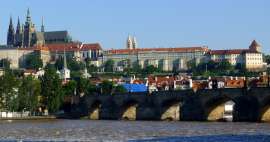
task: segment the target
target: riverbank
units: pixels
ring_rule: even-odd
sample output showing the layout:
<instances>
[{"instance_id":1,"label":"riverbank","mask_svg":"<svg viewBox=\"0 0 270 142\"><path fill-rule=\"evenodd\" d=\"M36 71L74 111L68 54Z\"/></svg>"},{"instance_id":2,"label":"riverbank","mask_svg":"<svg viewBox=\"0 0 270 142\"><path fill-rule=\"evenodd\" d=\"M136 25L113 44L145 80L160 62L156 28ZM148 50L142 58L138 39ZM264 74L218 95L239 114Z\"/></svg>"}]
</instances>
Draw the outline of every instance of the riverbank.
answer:
<instances>
[{"instance_id":1,"label":"riverbank","mask_svg":"<svg viewBox=\"0 0 270 142\"><path fill-rule=\"evenodd\" d=\"M57 117L55 116L30 116L28 117L4 117L0 118L0 120L42 120L53 119L57 119Z\"/></svg>"}]
</instances>

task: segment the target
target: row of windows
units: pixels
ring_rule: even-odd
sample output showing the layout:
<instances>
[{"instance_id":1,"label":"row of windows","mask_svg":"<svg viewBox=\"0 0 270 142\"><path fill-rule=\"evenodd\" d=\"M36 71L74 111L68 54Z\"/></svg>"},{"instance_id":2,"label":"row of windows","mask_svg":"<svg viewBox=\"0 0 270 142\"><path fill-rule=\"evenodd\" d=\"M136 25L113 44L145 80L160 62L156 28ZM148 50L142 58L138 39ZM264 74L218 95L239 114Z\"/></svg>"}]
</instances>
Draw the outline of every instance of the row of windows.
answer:
<instances>
[{"instance_id":1,"label":"row of windows","mask_svg":"<svg viewBox=\"0 0 270 142\"><path fill-rule=\"evenodd\" d=\"M262 58L246 58L249 60L262 60Z\"/></svg>"}]
</instances>

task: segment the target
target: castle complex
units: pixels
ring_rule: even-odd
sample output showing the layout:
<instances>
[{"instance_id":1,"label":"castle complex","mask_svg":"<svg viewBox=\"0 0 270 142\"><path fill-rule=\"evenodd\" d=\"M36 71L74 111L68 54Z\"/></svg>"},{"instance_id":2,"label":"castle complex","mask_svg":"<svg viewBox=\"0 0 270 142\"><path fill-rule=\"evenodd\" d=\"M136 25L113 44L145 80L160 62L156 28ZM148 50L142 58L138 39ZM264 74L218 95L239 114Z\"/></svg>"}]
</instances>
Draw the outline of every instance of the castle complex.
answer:
<instances>
[{"instance_id":1,"label":"castle complex","mask_svg":"<svg viewBox=\"0 0 270 142\"><path fill-rule=\"evenodd\" d=\"M47 63L54 62L59 58L63 58L65 52L69 56L76 58L76 60L81 61L88 59L96 61L101 54L101 47L99 43L94 43L86 44L79 42L74 42L68 32L69 31L45 31L45 27L44 22L42 17L42 23L40 31L37 30L35 25L32 21L29 8L27 11L26 20L24 24L21 24L19 18L18 19L16 30L14 28L13 21L10 17L10 21L7 34L7 41L6 45L0 46L0 59L8 59L11 63L10 67L14 69L19 68L24 68L26 62L24 62L28 55L35 54L39 55L43 62L44 67Z\"/></svg>"},{"instance_id":2,"label":"castle complex","mask_svg":"<svg viewBox=\"0 0 270 142\"><path fill-rule=\"evenodd\" d=\"M32 53L38 53L43 61L44 65L47 63L52 62L56 60L65 53L79 61L83 61L86 59L90 59L97 66L101 67L107 60L114 60L114 71L123 71L125 68L139 65L142 68L152 65L164 71L184 71L189 68L188 64L191 62L198 64L202 62L207 62L211 60L218 62L224 61L228 61L235 66L242 66L249 70L259 70L264 68L263 55L261 52L261 45L254 40L251 44L249 48L245 49L221 50L210 50L207 46L189 47L158 48L139 48L136 38L133 36L128 36L126 43L126 48L120 49L102 50L101 44L97 43L87 44L79 42L74 42L67 31L45 31L45 25L42 17L42 24L40 30L37 30L35 25L32 21L30 12L28 8L25 23L21 24L19 19L18 19L16 31L14 27L12 17L10 21L7 34L7 45L0 48L0 59L6 58L10 60L12 68L23 68L23 63L26 56Z\"/></svg>"},{"instance_id":3,"label":"castle complex","mask_svg":"<svg viewBox=\"0 0 270 142\"><path fill-rule=\"evenodd\" d=\"M19 17L17 23L16 32L14 29L13 22L12 18L10 18L9 29L8 28L7 41L7 46L11 48L12 47L24 47L24 48L36 46L44 46L45 44L52 43L67 43L72 41L67 31L57 31L45 32L45 28L43 18L42 19L42 23L40 31L37 30L31 19L30 11L28 8L25 24L21 24Z\"/></svg>"}]
</instances>

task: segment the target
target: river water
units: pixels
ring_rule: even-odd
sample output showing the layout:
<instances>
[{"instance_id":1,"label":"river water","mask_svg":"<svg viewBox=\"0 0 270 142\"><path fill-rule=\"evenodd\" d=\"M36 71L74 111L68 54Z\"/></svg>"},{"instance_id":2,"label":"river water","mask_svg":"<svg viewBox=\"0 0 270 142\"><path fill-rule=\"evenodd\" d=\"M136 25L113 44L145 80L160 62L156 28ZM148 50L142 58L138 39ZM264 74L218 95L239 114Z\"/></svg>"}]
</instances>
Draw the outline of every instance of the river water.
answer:
<instances>
[{"instance_id":1,"label":"river water","mask_svg":"<svg viewBox=\"0 0 270 142\"><path fill-rule=\"evenodd\" d=\"M157 141L164 142L168 141L173 142L209 142L207 141L216 142L266 142L270 142L270 123L240 123L206 122L172 122L150 121L103 121L81 120L43 120L41 121L0 121L0 141L7 141L9 142L18 141L89 141L97 142L116 141L146 142L149 141L153 142Z\"/></svg>"}]
</instances>

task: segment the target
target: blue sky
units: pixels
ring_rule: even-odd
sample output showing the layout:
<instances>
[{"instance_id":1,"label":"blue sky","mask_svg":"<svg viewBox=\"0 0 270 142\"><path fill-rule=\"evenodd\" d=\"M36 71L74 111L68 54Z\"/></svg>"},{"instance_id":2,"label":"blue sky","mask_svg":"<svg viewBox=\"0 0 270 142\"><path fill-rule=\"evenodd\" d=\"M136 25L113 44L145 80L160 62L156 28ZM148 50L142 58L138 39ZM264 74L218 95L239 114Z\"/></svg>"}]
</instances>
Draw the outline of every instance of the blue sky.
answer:
<instances>
[{"instance_id":1,"label":"blue sky","mask_svg":"<svg viewBox=\"0 0 270 142\"><path fill-rule=\"evenodd\" d=\"M89 43L94 42L100 42L105 49L118 48L124 48L126 39L129 34L136 36L139 47L176 47L205 45L212 49L220 49L247 48L252 40L255 39L263 46L263 52L270 53L270 0L42 0L6 0L1 1L0 12L0 44L6 43L6 34L10 16L11 14L16 24L18 15L24 23L27 8L30 8L33 21L39 29L40 28L42 15L45 20L45 29L49 31L56 30L68 30L74 39Z\"/></svg>"}]
</instances>

